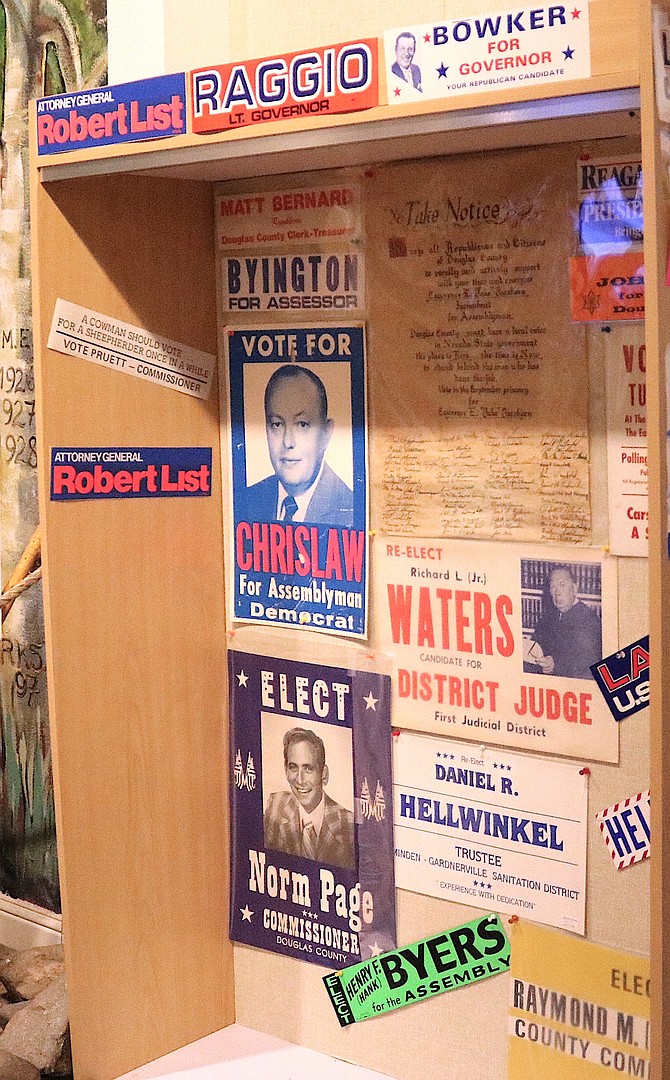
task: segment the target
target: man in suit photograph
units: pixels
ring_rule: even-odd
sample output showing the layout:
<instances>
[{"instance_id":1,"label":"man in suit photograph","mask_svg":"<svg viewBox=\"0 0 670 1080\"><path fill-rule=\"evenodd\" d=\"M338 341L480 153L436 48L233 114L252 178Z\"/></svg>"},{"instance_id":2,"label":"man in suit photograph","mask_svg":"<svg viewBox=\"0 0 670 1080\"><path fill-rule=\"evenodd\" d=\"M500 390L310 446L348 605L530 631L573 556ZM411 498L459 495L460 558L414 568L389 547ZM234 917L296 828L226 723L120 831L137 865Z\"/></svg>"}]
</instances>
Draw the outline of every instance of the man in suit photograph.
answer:
<instances>
[{"instance_id":1,"label":"man in suit photograph","mask_svg":"<svg viewBox=\"0 0 670 1080\"><path fill-rule=\"evenodd\" d=\"M246 520L266 522L270 521L305 522L344 527L353 527L353 492L323 459L332 435L333 421L328 415L328 400L323 382L312 370L297 364L286 364L274 371L266 385L264 401L267 443L273 474L247 488L245 514Z\"/></svg>"},{"instance_id":2,"label":"man in suit photograph","mask_svg":"<svg viewBox=\"0 0 670 1080\"><path fill-rule=\"evenodd\" d=\"M532 634L532 640L537 648L530 647L529 656L535 670L539 669L539 673L567 678L594 679L589 667L602 658L602 632L600 619L596 611L578 598L578 584L573 570L569 566L559 565L553 568L549 576L549 591L551 606L544 611Z\"/></svg>"},{"instance_id":3,"label":"man in suit photograph","mask_svg":"<svg viewBox=\"0 0 670 1080\"><path fill-rule=\"evenodd\" d=\"M421 68L412 62L416 51L416 38L412 32L403 32L398 35L395 44L395 54L396 58L391 68L392 74L412 85L417 91L422 92L422 81Z\"/></svg>"},{"instance_id":4,"label":"man in suit photograph","mask_svg":"<svg viewBox=\"0 0 670 1080\"><path fill-rule=\"evenodd\" d=\"M264 840L266 848L277 850L349 869L355 869L354 817L352 813L330 798L323 790L329 779L329 770L326 764L324 742L313 730L297 727L289 730L283 736L284 767L290 790L271 793L266 804L264 816Z\"/></svg>"}]
</instances>

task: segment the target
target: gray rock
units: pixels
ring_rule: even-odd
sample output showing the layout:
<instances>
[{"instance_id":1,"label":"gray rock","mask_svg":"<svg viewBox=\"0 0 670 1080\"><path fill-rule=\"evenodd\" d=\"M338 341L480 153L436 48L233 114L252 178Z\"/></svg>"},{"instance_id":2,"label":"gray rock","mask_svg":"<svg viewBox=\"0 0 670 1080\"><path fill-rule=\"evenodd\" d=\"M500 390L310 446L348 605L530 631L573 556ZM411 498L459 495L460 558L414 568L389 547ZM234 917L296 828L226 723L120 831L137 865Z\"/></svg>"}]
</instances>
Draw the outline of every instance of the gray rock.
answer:
<instances>
[{"instance_id":1,"label":"gray rock","mask_svg":"<svg viewBox=\"0 0 670 1080\"><path fill-rule=\"evenodd\" d=\"M0 998L0 1027L4 1027L14 1014L24 1008L25 1008L28 1003L27 1001L21 1001L13 1003L8 1002L5 998Z\"/></svg>"},{"instance_id":2,"label":"gray rock","mask_svg":"<svg viewBox=\"0 0 670 1080\"><path fill-rule=\"evenodd\" d=\"M46 1075L62 1078L71 1077L73 1070L70 1036L68 1029L60 1057L53 1067Z\"/></svg>"},{"instance_id":3,"label":"gray rock","mask_svg":"<svg viewBox=\"0 0 670 1080\"><path fill-rule=\"evenodd\" d=\"M63 945L52 945L32 948L19 952L0 963L0 980L10 994L19 999L30 1000L45 989L51 981L63 974L64 968Z\"/></svg>"},{"instance_id":4,"label":"gray rock","mask_svg":"<svg viewBox=\"0 0 670 1080\"><path fill-rule=\"evenodd\" d=\"M0 1037L0 1050L4 1050L26 1060L42 1071L52 1071L61 1056L68 1027L68 1006L65 976L61 975L10 1019Z\"/></svg>"},{"instance_id":5,"label":"gray rock","mask_svg":"<svg viewBox=\"0 0 670 1080\"><path fill-rule=\"evenodd\" d=\"M0 1049L0 1080L40 1080L40 1073L38 1069L30 1063Z\"/></svg>"}]
</instances>

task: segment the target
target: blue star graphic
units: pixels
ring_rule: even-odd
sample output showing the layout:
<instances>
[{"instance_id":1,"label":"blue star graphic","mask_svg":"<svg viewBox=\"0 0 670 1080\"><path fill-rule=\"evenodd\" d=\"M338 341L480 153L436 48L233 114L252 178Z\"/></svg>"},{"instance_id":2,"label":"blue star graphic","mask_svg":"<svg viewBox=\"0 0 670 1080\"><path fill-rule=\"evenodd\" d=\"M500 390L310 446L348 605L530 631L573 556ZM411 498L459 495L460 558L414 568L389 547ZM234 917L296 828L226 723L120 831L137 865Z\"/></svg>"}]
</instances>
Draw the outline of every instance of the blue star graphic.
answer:
<instances>
[{"instance_id":1,"label":"blue star graphic","mask_svg":"<svg viewBox=\"0 0 670 1080\"><path fill-rule=\"evenodd\" d=\"M439 68L436 69L437 73L438 73L438 77L445 77L448 70L448 66L446 66L442 63Z\"/></svg>"},{"instance_id":2,"label":"blue star graphic","mask_svg":"<svg viewBox=\"0 0 670 1080\"><path fill-rule=\"evenodd\" d=\"M566 59L572 59L574 56L574 50L569 47L567 49L563 51L563 54Z\"/></svg>"}]
</instances>

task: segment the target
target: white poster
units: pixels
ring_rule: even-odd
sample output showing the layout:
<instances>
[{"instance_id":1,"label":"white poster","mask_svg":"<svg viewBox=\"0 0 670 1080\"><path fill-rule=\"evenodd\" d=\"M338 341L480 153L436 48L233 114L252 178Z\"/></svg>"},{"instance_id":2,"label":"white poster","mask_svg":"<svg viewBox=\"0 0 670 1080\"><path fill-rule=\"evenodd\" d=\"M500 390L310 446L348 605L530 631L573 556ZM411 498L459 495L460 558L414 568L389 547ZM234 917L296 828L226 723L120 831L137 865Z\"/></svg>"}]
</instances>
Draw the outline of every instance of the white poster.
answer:
<instances>
[{"instance_id":1,"label":"white poster","mask_svg":"<svg viewBox=\"0 0 670 1080\"><path fill-rule=\"evenodd\" d=\"M606 342L607 430L609 521L610 550L613 554L623 556L646 556L648 552L648 513L646 375L646 348L644 338L644 323L619 327L613 326Z\"/></svg>"},{"instance_id":2,"label":"white poster","mask_svg":"<svg viewBox=\"0 0 670 1080\"><path fill-rule=\"evenodd\" d=\"M394 741L394 805L396 886L408 890L510 914L583 934L585 929L587 778L576 763L557 762L403 732Z\"/></svg>"},{"instance_id":3,"label":"white poster","mask_svg":"<svg viewBox=\"0 0 670 1080\"><path fill-rule=\"evenodd\" d=\"M385 59L389 104L402 103L503 89L521 87L536 88L544 84L589 77L591 72L588 0L570 8L560 5L535 6L448 20L442 22L400 27L384 33Z\"/></svg>"},{"instance_id":4,"label":"white poster","mask_svg":"<svg viewBox=\"0 0 670 1080\"><path fill-rule=\"evenodd\" d=\"M161 385L188 395L206 400L209 395L215 363L215 356L151 331L61 299L57 298L47 345L50 349L72 356Z\"/></svg>"},{"instance_id":5,"label":"white poster","mask_svg":"<svg viewBox=\"0 0 670 1080\"><path fill-rule=\"evenodd\" d=\"M327 247L334 242L360 242L362 217L360 184L353 181L335 183L331 182L287 189L280 187L242 194L233 193L223 188L217 191L215 199L217 246L220 251L261 248L265 246L290 249L300 245L321 244Z\"/></svg>"},{"instance_id":6,"label":"white poster","mask_svg":"<svg viewBox=\"0 0 670 1080\"><path fill-rule=\"evenodd\" d=\"M392 654L394 665L394 723L399 726L476 741L607 762L618 762L618 727L592 677L589 666L617 649L616 562L598 549L441 540L413 540L378 535L372 548L376 612L380 647Z\"/></svg>"}]
</instances>

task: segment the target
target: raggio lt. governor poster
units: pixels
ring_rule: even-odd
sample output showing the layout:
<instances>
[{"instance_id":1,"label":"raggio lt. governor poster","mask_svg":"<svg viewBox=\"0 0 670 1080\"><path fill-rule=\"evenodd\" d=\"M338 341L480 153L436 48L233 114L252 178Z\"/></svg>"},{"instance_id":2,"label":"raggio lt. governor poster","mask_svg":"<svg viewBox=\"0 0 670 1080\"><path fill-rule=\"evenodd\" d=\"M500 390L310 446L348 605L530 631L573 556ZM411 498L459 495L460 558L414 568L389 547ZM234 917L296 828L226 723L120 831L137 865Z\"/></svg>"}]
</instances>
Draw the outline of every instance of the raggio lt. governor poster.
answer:
<instances>
[{"instance_id":1,"label":"raggio lt. governor poster","mask_svg":"<svg viewBox=\"0 0 670 1080\"><path fill-rule=\"evenodd\" d=\"M362 324L348 326L229 328L226 335L230 397L232 502L231 619L273 625L279 624L355 637L367 636L367 472L364 335Z\"/></svg>"}]
</instances>

